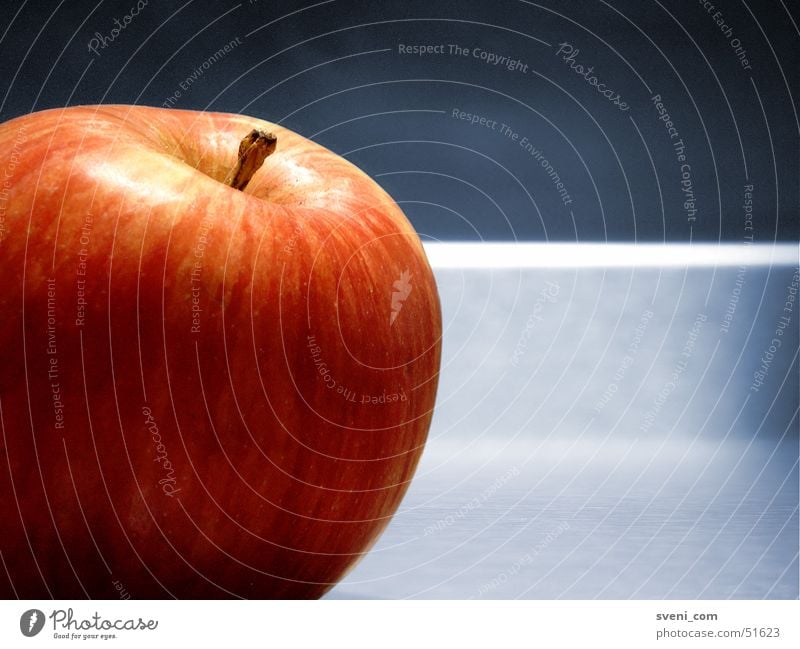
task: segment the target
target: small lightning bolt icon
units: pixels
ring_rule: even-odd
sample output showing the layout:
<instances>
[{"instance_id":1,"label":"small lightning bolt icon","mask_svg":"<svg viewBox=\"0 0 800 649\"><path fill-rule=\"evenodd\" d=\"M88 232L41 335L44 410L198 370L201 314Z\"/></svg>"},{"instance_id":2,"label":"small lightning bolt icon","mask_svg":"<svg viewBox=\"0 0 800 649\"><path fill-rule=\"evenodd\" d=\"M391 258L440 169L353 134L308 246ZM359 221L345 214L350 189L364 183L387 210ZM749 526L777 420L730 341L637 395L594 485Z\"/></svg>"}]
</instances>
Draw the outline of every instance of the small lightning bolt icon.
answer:
<instances>
[{"instance_id":1,"label":"small lightning bolt icon","mask_svg":"<svg viewBox=\"0 0 800 649\"><path fill-rule=\"evenodd\" d=\"M36 623L38 618L37 613L36 611L33 611L30 616L29 623L29 631L31 631Z\"/></svg>"},{"instance_id":2,"label":"small lightning bolt icon","mask_svg":"<svg viewBox=\"0 0 800 649\"><path fill-rule=\"evenodd\" d=\"M404 270L401 274L398 280L393 283L393 288L397 289L392 294L390 320L390 325L394 325L393 324L403 306L403 302L407 299L411 292L412 286L410 280L412 275L408 270Z\"/></svg>"}]
</instances>

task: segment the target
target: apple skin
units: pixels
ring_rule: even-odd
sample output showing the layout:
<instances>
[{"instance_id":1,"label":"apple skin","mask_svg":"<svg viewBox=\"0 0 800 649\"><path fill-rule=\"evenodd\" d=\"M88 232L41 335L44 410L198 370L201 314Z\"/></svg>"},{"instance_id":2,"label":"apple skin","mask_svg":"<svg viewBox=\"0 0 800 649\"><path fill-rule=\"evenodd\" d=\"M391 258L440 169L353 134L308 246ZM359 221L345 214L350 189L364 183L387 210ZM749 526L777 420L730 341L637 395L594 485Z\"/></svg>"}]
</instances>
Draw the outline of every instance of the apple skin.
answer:
<instances>
[{"instance_id":1,"label":"apple skin","mask_svg":"<svg viewBox=\"0 0 800 649\"><path fill-rule=\"evenodd\" d=\"M0 514L2 518L0 595L23 598L312 598L321 596L365 554L397 510L422 453L433 411L440 363L441 317L436 284L418 237L395 202L363 172L332 152L282 127L245 116L128 106L85 106L34 113L0 124L0 424ZM236 161L239 142L252 128L275 132L278 146L243 192L222 183Z\"/></svg>"}]
</instances>

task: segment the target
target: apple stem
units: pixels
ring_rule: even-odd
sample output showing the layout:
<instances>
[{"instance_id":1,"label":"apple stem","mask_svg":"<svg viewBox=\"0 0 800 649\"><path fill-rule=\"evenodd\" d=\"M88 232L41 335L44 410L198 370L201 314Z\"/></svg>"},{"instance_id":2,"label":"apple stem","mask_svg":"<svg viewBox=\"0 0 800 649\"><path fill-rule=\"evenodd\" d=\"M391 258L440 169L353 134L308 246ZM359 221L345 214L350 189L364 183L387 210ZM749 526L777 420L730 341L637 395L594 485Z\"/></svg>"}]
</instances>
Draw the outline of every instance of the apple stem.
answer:
<instances>
[{"instance_id":1,"label":"apple stem","mask_svg":"<svg viewBox=\"0 0 800 649\"><path fill-rule=\"evenodd\" d=\"M255 173L262 165L265 159L276 150L277 138L274 134L254 129L240 142L237 164L226 179L225 183L237 190L243 191Z\"/></svg>"}]
</instances>

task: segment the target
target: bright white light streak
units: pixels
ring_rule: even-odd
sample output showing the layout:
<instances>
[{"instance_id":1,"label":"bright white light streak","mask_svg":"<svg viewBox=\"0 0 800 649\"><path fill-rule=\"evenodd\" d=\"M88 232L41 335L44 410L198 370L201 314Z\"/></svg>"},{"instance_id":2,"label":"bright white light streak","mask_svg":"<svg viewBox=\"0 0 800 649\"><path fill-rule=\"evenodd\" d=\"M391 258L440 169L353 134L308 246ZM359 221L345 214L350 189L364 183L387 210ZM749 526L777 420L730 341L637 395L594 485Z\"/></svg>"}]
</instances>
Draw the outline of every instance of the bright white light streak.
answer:
<instances>
[{"instance_id":1,"label":"bright white light streak","mask_svg":"<svg viewBox=\"0 0 800 649\"><path fill-rule=\"evenodd\" d=\"M746 265L751 266L798 266L800 253L800 247L795 244L698 244L558 243L503 243L489 242L449 243L425 242L424 246L432 268L569 268L592 267L601 268L624 267L717 267Z\"/></svg>"}]
</instances>

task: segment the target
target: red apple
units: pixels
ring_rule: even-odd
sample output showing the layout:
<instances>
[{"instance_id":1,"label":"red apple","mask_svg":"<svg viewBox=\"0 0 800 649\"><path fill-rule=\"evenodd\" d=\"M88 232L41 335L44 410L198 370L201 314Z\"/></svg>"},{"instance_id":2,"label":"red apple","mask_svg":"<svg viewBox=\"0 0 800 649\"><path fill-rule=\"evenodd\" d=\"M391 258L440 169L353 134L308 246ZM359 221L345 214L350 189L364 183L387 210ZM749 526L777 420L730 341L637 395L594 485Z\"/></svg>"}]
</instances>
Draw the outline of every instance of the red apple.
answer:
<instances>
[{"instance_id":1,"label":"red apple","mask_svg":"<svg viewBox=\"0 0 800 649\"><path fill-rule=\"evenodd\" d=\"M0 124L0 295L1 551L0 591L4 597L265 598L319 597L371 547L398 507L421 455L432 415L440 360L441 315L435 283L419 239L398 206L373 180L347 161L287 129L245 116L125 106L90 106L38 112ZM257 168L278 137L276 150Z\"/></svg>"}]
</instances>

